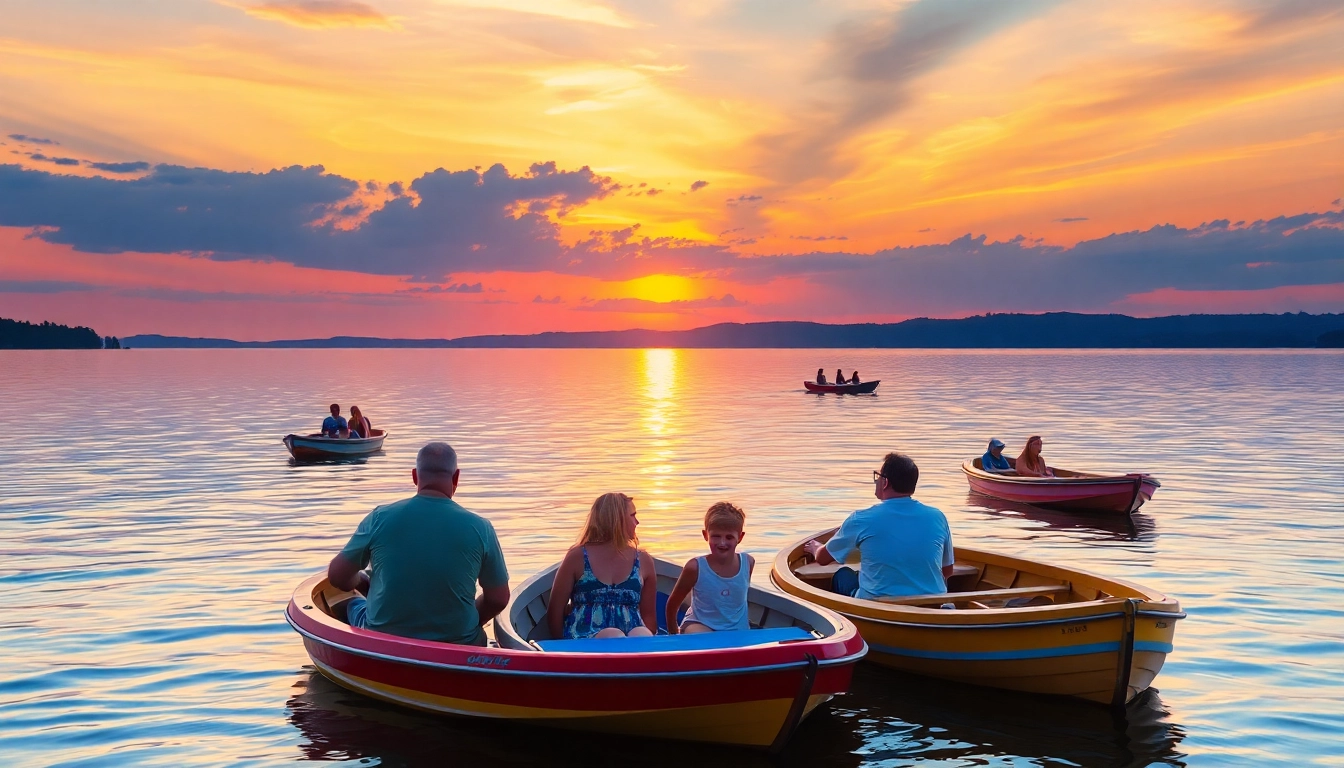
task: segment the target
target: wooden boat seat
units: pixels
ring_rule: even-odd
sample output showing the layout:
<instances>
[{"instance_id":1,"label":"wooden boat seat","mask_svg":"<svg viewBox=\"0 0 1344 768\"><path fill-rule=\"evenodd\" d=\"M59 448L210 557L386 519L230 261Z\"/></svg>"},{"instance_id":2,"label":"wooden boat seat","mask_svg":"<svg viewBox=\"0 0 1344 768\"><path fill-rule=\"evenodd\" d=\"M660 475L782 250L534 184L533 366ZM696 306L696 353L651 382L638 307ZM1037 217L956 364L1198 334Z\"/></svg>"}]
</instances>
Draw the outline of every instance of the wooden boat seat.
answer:
<instances>
[{"instance_id":1,"label":"wooden boat seat","mask_svg":"<svg viewBox=\"0 0 1344 768\"><path fill-rule=\"evenodd\" d=\"M875 601L890 604L915 605L940 604L944 603L1007 599L1069 593L1073 588L1068 584L1038 586L998 589L980 590L969 592L958 592L913 596L876 598Z\"/></svg>"},{"instance_id":2,"label":"wooden boat seat","mask_svg":"<svg viewBox=\"0 0 1344 768\"><path fill-rule=\"evenodd\" d=\"M534 645L543 651L560 652L612 653L633 653L674 652L736 648L785 642L816 639L816 635L798 627L778 627L778 628L637 637L623 637L596 639L550 640L535 641Z\"/></svg>"}]
</instances>

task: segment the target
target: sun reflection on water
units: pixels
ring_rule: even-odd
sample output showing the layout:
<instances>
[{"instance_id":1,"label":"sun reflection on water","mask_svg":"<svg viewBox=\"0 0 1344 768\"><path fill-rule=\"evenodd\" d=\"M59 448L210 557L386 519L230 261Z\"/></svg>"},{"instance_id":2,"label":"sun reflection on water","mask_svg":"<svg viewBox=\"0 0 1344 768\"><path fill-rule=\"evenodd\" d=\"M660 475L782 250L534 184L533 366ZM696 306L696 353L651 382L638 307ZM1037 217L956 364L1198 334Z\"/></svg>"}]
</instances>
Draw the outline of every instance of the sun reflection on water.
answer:
<instances>
[{"instance_id":1,"label":"sun reflection on water","mask_svg":"<svg viewBox=\"0 0 1344 768\"><path fill-rule=\"evenodd\" d=\"M645 349L640 351L642 356L644 381L643 396L643 445L639 459L648 495L639 506L647 514L643 526L643 539L648 542L656 541L676 527L675 510L683 502L674 475L677 459L677 441L682 429L679 419L681 415L677 400L680 358L678 349Z\"/></svg>"}]
</instances>

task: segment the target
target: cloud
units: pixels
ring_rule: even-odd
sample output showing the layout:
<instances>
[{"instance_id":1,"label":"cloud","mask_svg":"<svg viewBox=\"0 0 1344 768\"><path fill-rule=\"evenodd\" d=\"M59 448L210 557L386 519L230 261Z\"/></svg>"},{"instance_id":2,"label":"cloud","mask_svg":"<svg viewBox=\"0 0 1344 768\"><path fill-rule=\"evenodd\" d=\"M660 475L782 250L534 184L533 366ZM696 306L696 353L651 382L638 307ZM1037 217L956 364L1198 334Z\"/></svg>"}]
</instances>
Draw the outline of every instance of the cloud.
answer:
<instances>
[{"instance_id":1,"label":"cloud","mask_svg":"<svg viewBox=\"0 0 1344 768\"><path fill-rule=\"evenodd\" d=\"M404 293L445 294L478 294L484 292L483 283L478 282L473 284L460 283L456 283L445 286L441 285L437 285L426 287L415 287L398 292Z\"/></svg>"},{"instance_id":2,"label":"cloud","mask_svg":"<svg viewBox=\"0 0 1344 768\"><path fill-rule=\"evenodd\" d=\"M698 180L693 182L690 186L689 191L693 193L698 191L708 186L710 182L703 180Z\"/></svg>"},{"instance_id":3,"label":"cloud","mask_svg":"<svg viewBox=\"0 0 1344 768\"><path fill-rule=\"evenodd\" d=\"M810 241L847 241L849 236L839 236L825 235L815 236L793 235L789 237L792 239Z\"/></svg>"},{"instance_id":4,"label":"cloud","mask_svg":"<svg viewBox=\"0 0 1344 768\"><path fill-rule=\"evenodd\" d=\"M483 171L433 171L414 180L407 190L366 215L356 228L344 230L328 219L348 209L361 183L325 171L321 166L288 168L253 174L159 164L140 179L82 178L0 164L0 226L40 227L37 238L88 252L196 253L220 260L253 259L284 261L295 265L440 280L453 272L498 270L536 271L562 269L574 258L560 242L556 220L578 206L609 195L620 186L584 167L575 171L558 170L554 163L538 163L516 177L500 164Z\"/></svg>"},{"instance_id":5,"label":"cloud","mask_svg":"<svg viewBox=\"0 0 1344 768\"><path fill-rule=\"evenodd\" d=\"M27 156L34 160L53 163L54 164L64 166L76 166L80 164L79 160L74 158L60 157L50 157L40 153L31 153Z\"/></svg>"},{"instance_id":6,"label":"cloud","mask_svg":"<svg viewBox=\"0 0 1344 768\"><path fill-rule=\"evenodd\" d=\"M824 79L836 95L811 110L802 109L799 129L758 139L768 158L761 171L776 179L792 182L843 175L847 169L837 156L843 143L878 121L902 110L913 101L913 83L973 44L1039 10L1050 7L1051 1L1003 2L999 0L913 0L881 15L849 21L837 27L831 38Z\"/></svg>"},{"instance_id":7,"label":"cloud","mask_svg":"<svg viewBox=\"0 0 1344 768\"><path fill-rule=\"evenodd\" d=\"M1344 211L1286 216L1239 225L1222 220L1188 228L1166 225L1084 241L1068 248L1035 244L1020 236L1000 243L968 235L944 244L895 248L868 254L828 254L780 255L736 259L723 278L763 282L783 277L800 278L833 295L842 296L855 311L903 315L930 314L944 316L989 311L1099 310L1123 302L1129 297L1164 289L1183 291L1247 291L1344 283Z\"/></svg>"},{"instance_id":8,"label":"cloud","mask_svg":"<svg viewBox=\"0 0 1344 768\"><path fill-rule=\"evenodd\" d=\"M219 0L222 4L236 8L255 18L280 22L305 29L327 29L341 27L366 27L392 29L397 27L395 20L385 15L369 4L352 0L279 0L250 4L229 0Z\"/></svg>"},{"instance_id":9,"label":"cloud","mask_svg":"<svg viewBox=\"0 0 1344 768\"><path fill-rule=\"evenodd\" d=\"M646 190L645 195L650 196L656 196L662 193L665 190L654 188Z\"/></svg>"},{"instance_id":10,"label":"cloud","mask_svg":"<svg viewBox=\"0 0 1344 768\"><path fill-rule=\"evenodd\" d=\"M1087 221L1090 219L1087 217L1065 217L1053 220L1058 223L1071 223Z\"/></svg>"},{"instance_id":11,"label":"cloud","mask_svg":"<svg viewBox=\"0 0 1344 768\"><path fill-rule=\"evenodd\" d=\"M747 303L736 299L731 293L720 297L710 297L701 299L661 302L632 298L616 298L599 300L576 308L581 311L630 313L635 314L680 314L705 309L717 309L743 306Z\"/></svg>"},{"instance_id":12,"label":"cloud","mask_svg":"<svg viewBox=\"0 0 1344 768\"><path fill-rule=\"evenodd\" d=\"M539 304L548 304L557 305L563 303L561 296L555 296L548 299L543 297L539 294L532 299L532 303Z\"/></svg>"},{"instance_id":13,"label":"cloud","mask_svg":"<svg viewBox=\"0 0 1344 768\"><path fill-rule=\"evenodd\" d=\"M730 198L726 200L727 205L734 206L758 202L764 199L762 195L747 195L740 195L736 198Z\"/></svg>"},{"instance_id":14,"label":"cloud","mask_svg":"<svg viewBox=\"0 0 1344 768\"><path fill-rule=\"evenodd\" d=\"M33 144L48 145L59 145L61 142L47 138L34 137L16 133L14 134L9 134L8 137L17 141Z\"/></svg>"},{"instance_id":15,"label":"cloud","mask_svg":"<svg viewBox=\"0 0 1344 768\"><path fill-rule=\"evenodd\" d=\"M0 279L0 293L45 294L97 290L98 286L82 282L47 280L35 280L31 281L19 280L8 280Z\"/></svg>"},{"instance_id":16,"label":"cloud","mask_svg":"<svg viewBox=\"0 0 1344 768\"><path fill-rule=\"evenodd\" d=\"M147 162L142 161L120 162L97 162L89 161L85 163L88 167L112 173L123 174L142 172L148 170L151 165Z\"/></svg>"}]
</instances>

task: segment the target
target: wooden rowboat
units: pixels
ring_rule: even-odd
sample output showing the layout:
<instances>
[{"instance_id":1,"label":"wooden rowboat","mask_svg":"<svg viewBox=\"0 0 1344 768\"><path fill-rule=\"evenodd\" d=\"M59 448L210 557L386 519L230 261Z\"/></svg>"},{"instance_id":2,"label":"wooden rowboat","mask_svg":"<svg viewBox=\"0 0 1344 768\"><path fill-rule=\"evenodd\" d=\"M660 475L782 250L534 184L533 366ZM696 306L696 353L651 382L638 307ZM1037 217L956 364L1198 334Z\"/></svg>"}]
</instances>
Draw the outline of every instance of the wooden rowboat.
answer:
<instances>
[{"instance_id":1,"label":"wooden rowboat","mask_svg":"<svg viewBox=\"0 0 1344 768\"><path fill-rule=\"evenodd\" d=\"M322 573L305 580L295 591L285 614L291 626L303 636L306 649L318 670L342 686L379 699L435 713L532 722L540 725L664 738L782 748L798 723L816 706L848 688L853 666L867 651L853 624L836 614L790 597L752 588L751 616L761 629L707 634L570 641L545 640L544 614L555 567L529 578L494 625L499 647L484 648L410 639L351 627L336 617L344 615L342 603L354 595L334 589ZM658 580L664 602L680 567L658 560Z\"/></svg>"},{"instance_id":2,"label":"wooden rowboat","mask_svg":"<svg viewBox=\"0 0 1344 768\"><path fill-rule=\"evenodd\" d=\"M495 624L495 635L501 648L530 654L564 668L601 669L604 675L538 686L538 698L570 708L546 718L551 725L653 737L781 748L799 722L820 705L848 689L853 666L867 651L853 624L837 614L787 595L751 587L748 594L751 630L684 635L594 640L550 640L545 615L557 565L540 572L522 585ZM656 558L660 625L666 601L682 567Z\"/></svg>"},{"instance_id":3,"label":"wooden rowboat","mask_svg":"<svg viewBox=\"0 0 1344 768\"><path fill-rule=\"evenodd\" d=\"M1009 690L1074 697L1120 708L1150 686L1173 647L1176 620L1186 617L1176 600L1130 582L1024 559L959 547L949 593L868 601L829 592L830 578L839 565L817 566L802 548L813 537L826 542L834 532L833 528L783 549L776 557L770 578L782 591L838 612L853 621L869 645L868 661L920 675Z\"/></svg>"},{"instance_id":4,"label":"wooden rowboat","mask_svg":"<svg viewBox=\"0 0 1344 768\"><path fill-rule=\"evenodd\" d=\"M1056 478L1025 477L1012 473L991 473L983 470L981 457L963 461L962 469L972 490L987 496L1057 509L1131 514L1150 499L1161 484L1148 474L1106 475L1053 468ZM1008 458L1010 465L1015 466L1015 459Z\"/></svg>"},{"instance_id":5,"label":"wooden rowboat","mask_svg":"<svg viewBox=\"0 0 1344 768\"><path fill-rule=\"evenodd\" d=\"M874 380L857 384L847 384L841 385L835 384L821 385L811 381L804 381L803 385L807 391L815 393L860 394L865 394L874 392L881 380Z\"/></svg>"},{"instance_id":6,"label":"wooden rowboat","mask_svg":"<svg viewBox=\"0 0 1344 768\"><path fill-rule=\"evenodd\" d=\"M334 438L326 437L319 433L303 436L292 434L284 436L283 441L292 456L298 461L314 461L363 457L381 451L387 434L384 430L373 429L369 438Z\"/></svg>"}]
</instances>

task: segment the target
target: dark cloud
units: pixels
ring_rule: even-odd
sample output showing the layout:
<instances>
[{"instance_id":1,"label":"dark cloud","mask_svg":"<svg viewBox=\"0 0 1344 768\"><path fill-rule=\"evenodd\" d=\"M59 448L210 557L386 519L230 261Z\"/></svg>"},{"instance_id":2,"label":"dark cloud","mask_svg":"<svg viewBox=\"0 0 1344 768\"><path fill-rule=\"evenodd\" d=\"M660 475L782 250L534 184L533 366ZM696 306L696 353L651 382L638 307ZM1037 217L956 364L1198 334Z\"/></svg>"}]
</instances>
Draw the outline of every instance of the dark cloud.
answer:
<instances>
[{"instance_id":1,"label":"dark cloud","mask_svg":"<svg viewBox=\"0 0 1344 768\"><path fill-rule=\"evenodd\" d=\"M552 305L562 304L563 302L560 296L555 296L548 299L538 294L533 298L532 303L539 304L554 304Z\"/></svg>"},{"instance_id":2,"label":"dark cloud","mask_svg":"<svg viewBox=\"0 0 1344 768\"><path fill-rule=\"evenodd\" d=\"M764 199L762 195L747 195L740 195L736 198L730 198L726 200L727 205L733 206L758 202Z\"/></svg>"},{"instance_id":3,"label":"dark cloud","mask_svg":"<svg viewBox=\"0 0 1344 768\"><path fill-rule=\"evenodd\" d=\"M654 188L646 190L645 195L650 196L656 196L662 193L665 190Z\"/></svg>"},{"instance_id":4,"label":"dark cloud","mask_svg":"<svg viewBox=\"0 0 1344 768\"><path fill-rule=\"evenodd\" d=\"M40 153L31 153L27 156L34 160L48 162L62 166L76 166L80 164L79 160L74 158L58 157L50 157Z\"/></svg>"},{"instance_id":5,"label":"dark cloud","mask_svg":"<svg viewBox=\"0 0 1344 768\"><path fill-rule=\"evenodd\" d=\"M0 226L42 227L41 239L90 252L193 252L224 260L245 258L277 260L304 266L440 279L456 271L563 269L570 260L551 216L562 217L575 207L606 196L616 187L611 180L588 170L560 171L553 162L533 165L525 174L513 176L500 164L481 172L436 170L413 181L408 191L369 213L356 230L319 222L328 214L352 210L350 197L362 186L358 182L325 172L322 167L292 167L259 174L159 165L142 178L125 180L64 176L0 164Z\"/></svg>"},{"instance_id":6,"label":"dark cloud","mask_svg":"<svg viewBox=\"0 0 1344 768\"><path fill-rule=\"evenodd\" d=\"M1058 223L1071 223L1087 221L1089 220L1088 217L1066 217L1053 220Z\"/></svg>"},{"instance_id":7,"label":"dark cloud","mask_svg":"<svg viewBox=\"0 0 1344 768\"><path fill-rule=\"evenodd\" d=\"M80 282L45 280L28 281L18 280L0 280L0 293L42 294L97 290L99 286Z\"/></svg>"},{"instance_id":8,"label":"dark cloud","mask_svg":"<svg viewBox=\"0 0 1344 768\"><path fill-rule=\"evenodd\" d=\"M631 298L619 298L598 300L576 308L581 311L612 312L643 314L679 314L704 309L712 309L744 306L747 303L736 299L731 293L720 297L711 297L702 299L661 302Z\"/></svg>"},{"instance_id":9,"label":"dark cloud","mask_svg":"<svg viewBox=\"0 0 1344 768\"><path fill-rule=\"evenodd\" d=\"M426 287L415 287L399 292L406 293L443 294L474 294L483 293L485 289L480 281L474 284L456 283L448 285L437 285Z\"/></svg>"},{"instance_id":10,"label":"dark cloud","mask_svg":"<svg viewBox=\"0 0 1344 768\"><path fill-rule=\"evenodd\" d=\"M703 180L698 180L693 182L690 186L689 191L691 192L695 192L708 186L710 182Z\"/></svg>"},{"instance_id":11,"label":"dark cloud","mask_svg":"<svg viewBox=\"0 0 1344 768\"><path fill-rule=\"evenodd\" d=\"M935 229L930 227L931 228L923 228L917 231L920 233L926 233L930 232L935 231Z\"/></svg>"},{"instance_id":12,"label":"dark cloud","mask_svg":"<svg viewBox=\"0 0 1344 768\"><path fill-rule=\"evenodd\" d=\"M850 238L846 236L839 236L825 235L815 236L793 235L789 237L791 239L822 242L820 241L846 241Z\"/></svg>"},{"instance_id":13,"label":"dark cloud","mask_svg":"<svg viewBox=\"0 0 1344 768\"><path fill-rule=\"evenodd\" d=\"M90 161L85 164L89 167L107 172L121 174L139 173L150 169L150 165L148 162L141 161L123 162L96 162Z\"/></svg>"},{"instance_id":14,"label":"dark cloud","mask_svg":"<svg viewBox=\"0 0 1344 768\"><path fill-rule=\"evenodd\" d=\"M1344 283L1344 211L1286 216L1239 226L1220 220L1189 228L1166 225L1081 242L1069 248L1038 245L1020 236L1000 243L968 235L945 244L890 249L871 254L813 254L739 258L726 274L739 280L766 281L779 277L800 277L845 296L856 311L920 314L995 311L1099 310L1130 296L1167 288L1190 291L1255 290L1292 286Z\"/></svg>"},{"instance_id":15,"label":"dark cloud","mask_svg":"<svg viewBox=\"0 0 1344 768\"><path fill-rule=\"evenodd\" d=\"M46 138L35 137L15 133L17 134L9 134L8 137L17 141L33 144L46 145L60 145L58 141Z\"/></svg>"}]
</instances>

